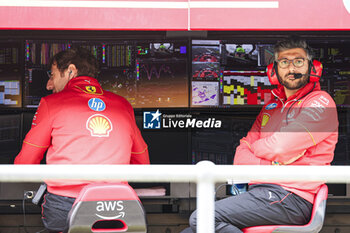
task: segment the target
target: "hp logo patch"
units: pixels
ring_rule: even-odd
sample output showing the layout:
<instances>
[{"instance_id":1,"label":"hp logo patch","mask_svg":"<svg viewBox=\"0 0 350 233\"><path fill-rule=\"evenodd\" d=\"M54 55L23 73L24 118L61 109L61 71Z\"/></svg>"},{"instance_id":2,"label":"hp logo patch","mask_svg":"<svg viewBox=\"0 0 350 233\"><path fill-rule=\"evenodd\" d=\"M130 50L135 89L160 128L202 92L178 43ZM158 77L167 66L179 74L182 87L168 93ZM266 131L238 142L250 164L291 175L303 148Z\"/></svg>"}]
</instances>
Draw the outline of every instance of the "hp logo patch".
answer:
<instances>
[{"instance_id":1,"label":"hp logo patch","mask_svg":"<svg viewBox=\"0 0 350 233\"><path fill-rule=\"evenodd\" d=\"M146 129L160 129L161 127L161 114L158 109L156 112L144 112L143 115L143 128Z\"/></svg>"},{"instance_id":2,"label":"hp logo patch","mask_svg":"<svg viewBox=\"0 0 350 233\"><path fill-rule=\"evenodd\" d=\"M99 112L102 111L104 111L106 107L106 104L101 99L97 98L92 98L88 101L88 105L91 110Z\"/></svg>"}]
</instances>

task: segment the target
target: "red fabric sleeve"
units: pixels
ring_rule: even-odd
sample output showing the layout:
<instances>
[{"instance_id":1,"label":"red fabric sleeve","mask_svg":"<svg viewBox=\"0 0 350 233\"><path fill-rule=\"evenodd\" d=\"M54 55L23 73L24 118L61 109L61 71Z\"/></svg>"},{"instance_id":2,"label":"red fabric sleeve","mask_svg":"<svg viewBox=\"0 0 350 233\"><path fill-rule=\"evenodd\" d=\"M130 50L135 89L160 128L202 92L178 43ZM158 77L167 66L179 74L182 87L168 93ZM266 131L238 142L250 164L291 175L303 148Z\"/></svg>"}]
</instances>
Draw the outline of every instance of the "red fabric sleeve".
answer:
<instances>
[{"instance_id":1,"label":"red fabric sleeve","mask_svg":"<svg viewBox=\"0 0 350 233\"><path fill-rule=\"evenodd\" d=\"M284 164L289 164L303 156L307 149L313 146L315 146L329 136L337 132L338 128L338 122L337 113L334 101L327 93L323 92L323 94L314 95L303 103L301 111L294 121L290 123L279 131L274 133L269 137L258 140L252 144L252 149L257 157L278 162Z\"/></svg>"},{"instance_id":2,"label":"red fabric sleeve","mask_svg":"<svg viewBox=\"0 0 350 233\"><path fill-rule=\"evenodd\" d=\"M36 164L40 163L40 162L43 157L45 152L51 143L51 121L48 110L46 102L43 98L40 102L38 109L33 118L32 125L31 129L26 136L23 142L22 148L20 152L17 156L15 160L15 164Z\"/></svg>"},{"instance_id":3,"label":"red fabric sleeve","mask_svg":"<svg viewBox=\"0 0 350 233\"><path fill-rule=\"evenodd\" d=\"M48 148L42 148L28 144L24 142L22 146L22 148L20 152L15 159L14 164L40 164L40 163L43 158L44 154L47 149Z\"/></svg>"},{"instance_id":4,"label":"red fabric sleeve","mask_svg":"<svg viewBox=\"0 0 350 233\"><path fill-rule=\"evenodd\" d=\"M248 133L246 137L243 137L240 141L240 145L236 148L236 152L234 158L234 165L254 165L271 164L271 162L257 157L258 156L255 156L254 152L251 147L252 144L260 138L261 115L261 114L263 114L260 112L251 129Z\"/></svg>"},{"instance_id":5,"label":"red fabric sleeve","mask_svg":"<svg viewBox=\"0 0 350 233\"><path fill-rule=\"evenodd\" d=\"M133 144L132 146L131 153L130 164L150 164L149 154L147 145L144 140L138 127L137 127L134 115L134 112L131 106L130 107L129 111L132 118L132 122L134 130Z\"/></svg>"},{"instance_id":6,"label":"red fabric sleeve","mask_svg":"<svg viewBox=\"0 0 350 233\"><path fill-rule=\"evenodd\" d=\"M148 149L146 146L146 149L144 151L140 153L136 153L132 152L130 162L130 164L150 164Z\"/></svg>"}]
</instances>

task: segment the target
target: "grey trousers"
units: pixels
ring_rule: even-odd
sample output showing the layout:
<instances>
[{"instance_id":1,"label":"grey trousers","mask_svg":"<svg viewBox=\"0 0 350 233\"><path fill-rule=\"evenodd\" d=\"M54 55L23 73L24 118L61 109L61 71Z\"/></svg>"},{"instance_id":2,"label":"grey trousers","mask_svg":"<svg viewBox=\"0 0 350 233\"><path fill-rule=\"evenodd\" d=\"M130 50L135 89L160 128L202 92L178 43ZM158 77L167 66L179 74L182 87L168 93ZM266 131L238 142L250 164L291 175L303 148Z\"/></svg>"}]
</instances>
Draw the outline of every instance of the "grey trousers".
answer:
<instances>
[{"instance_id":1,"label":"grey trousers","mask_svg":"<svg viewBox=\"0 0 350 233\"><path fill-rule=\"evenodd\" d=\"M74 198L66 197L57 195L47 192L44 197L44 200L42 206L42 220L45 227L50 233L59 232L64 232L68 231L67 221L67 217L69 212L70 211L75 200Z\"/></svg>"},{"instance_id":2,"label":"grey trousers","mask_svg":"<svg viewBox=\"0 0 350 233\"><path fill-rule=\"evenodd\" d=\"M302 225L308 223L310 219L313 205L304 199L288 191L277 185L269 184L260 184L258 185L250 185L248 191L239 195L226 198L215 202L215 232L224 233L242 233L241 229L252 226L265 225ZM196 232L196 211L194 211L189 220L190 227L181 232L186 233Z\"/></svg>"}]
</instances>

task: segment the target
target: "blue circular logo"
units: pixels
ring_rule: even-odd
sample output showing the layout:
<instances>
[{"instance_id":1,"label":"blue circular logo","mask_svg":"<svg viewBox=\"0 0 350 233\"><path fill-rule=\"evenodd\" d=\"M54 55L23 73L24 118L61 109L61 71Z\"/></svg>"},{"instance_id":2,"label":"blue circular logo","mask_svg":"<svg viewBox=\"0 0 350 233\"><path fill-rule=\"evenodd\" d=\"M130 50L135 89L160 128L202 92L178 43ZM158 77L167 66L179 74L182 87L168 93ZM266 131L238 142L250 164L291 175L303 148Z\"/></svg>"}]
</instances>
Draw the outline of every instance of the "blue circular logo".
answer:
<instances>
[{"instance_id":1,"label":"blue circular logo","mask_svg":"<svg viewBox=\"0 0 350 233\"><path fill-rule=\"evenodd\" d=\"M268 105L264 108L267 110L271 110L277 107L277 103L272 103Z\"/></svg>"},{"instance_id":2,"label":"blue circular logo","mask_svg":"<svg viewBox=\"0 0 350 233\"><path fill-rule=\"evenodd\" d=\"M92 98L88 101L88 105L91 110L101 112L99 111L104 111L106 107L106 104L101 99L97 98Z\"/></svg>"}]
</instances>

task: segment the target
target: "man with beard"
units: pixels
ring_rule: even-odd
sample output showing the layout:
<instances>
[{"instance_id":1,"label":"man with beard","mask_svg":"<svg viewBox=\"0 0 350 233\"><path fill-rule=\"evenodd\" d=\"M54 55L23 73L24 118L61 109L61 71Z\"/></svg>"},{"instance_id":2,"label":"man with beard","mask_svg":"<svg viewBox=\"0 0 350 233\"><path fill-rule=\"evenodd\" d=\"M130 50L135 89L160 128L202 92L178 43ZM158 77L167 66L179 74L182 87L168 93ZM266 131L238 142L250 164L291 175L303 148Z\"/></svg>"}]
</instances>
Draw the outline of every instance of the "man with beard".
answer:
<instances>
[{"instance_id":1,"label":"man with beard","mask_svg":"<svg viewBox=\"0 0 350 233\"><path fill-rule=\"evenodd\" d=\"M241 139L234 158L234 165L329 165L333 159L335 146L338 138L338 121L335 103L328 93L320 90L319 75L315 74L315 68L322 70L321 63L312 60L309 47L305 41L298 38L291 38L278 42L275 46L275 62L269 66L268 75L272 84L278 84L277 88L272 91L274 97L264 106L246 137ZM272 182L250 181L248 191L237 195L220 200L215 203L215 232L241 233L243 228L264 225L305 225L310 219L315 195L323 182ZM190 216L190 227L183 232L196 232L196 211Z\"/></svg>"},{"instance_id":2,"label":"man with beard","mask_svg":"<svg viewBox=\"0 0 350 233\"><path fill-rule=\"evenodd\" d=\"M133 109L129 102L122 97L102 89L96 78L99 71L98 62L88 49L80 48L72 48L58 53L51 58L50 65L49 79L46 86L47 90L51 90L53 94L42 98L39 106L33 118L32 127L24 139L22 148L15 160L14 164L39 164L47 150L46 161L47 165L57 164L149 164L148 148L136 124ZM47 189L42 206L42 220L45 227L50 233L63 232L68 231L67 216L76 198L84 187L94 181L82 180L67 181L61 180L46 180Z\"/></svg>"}]
</instances>

